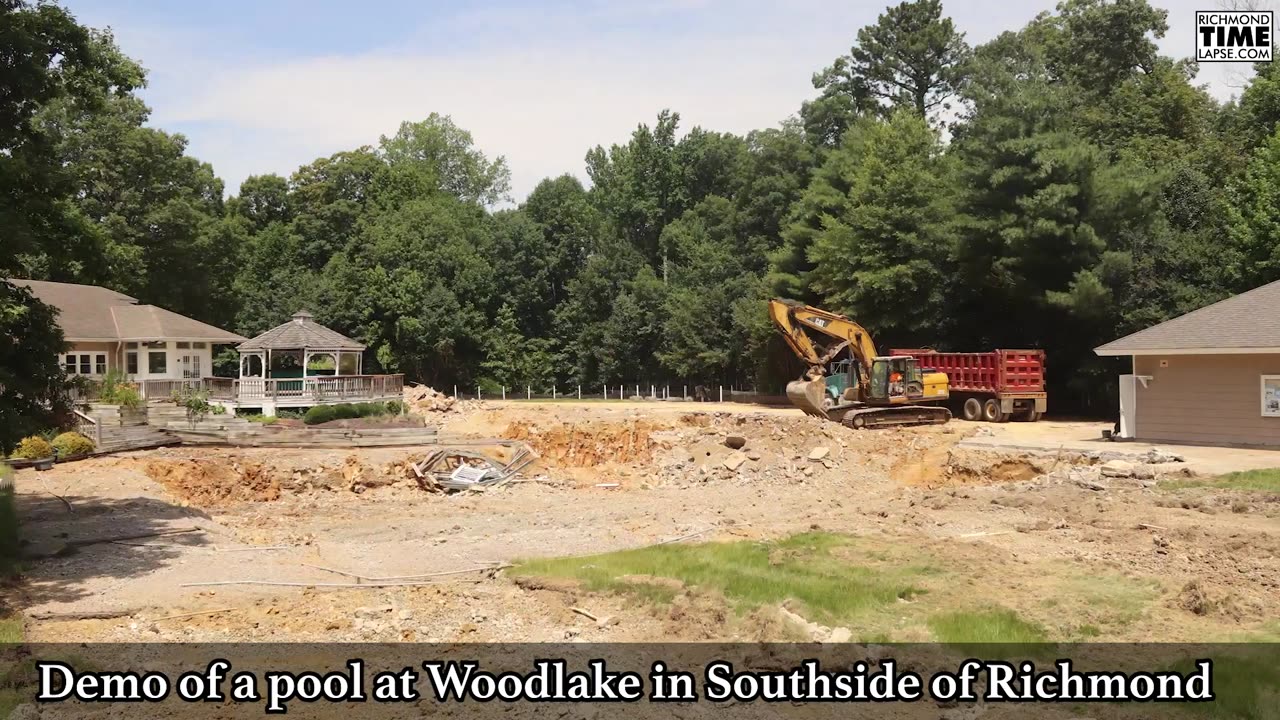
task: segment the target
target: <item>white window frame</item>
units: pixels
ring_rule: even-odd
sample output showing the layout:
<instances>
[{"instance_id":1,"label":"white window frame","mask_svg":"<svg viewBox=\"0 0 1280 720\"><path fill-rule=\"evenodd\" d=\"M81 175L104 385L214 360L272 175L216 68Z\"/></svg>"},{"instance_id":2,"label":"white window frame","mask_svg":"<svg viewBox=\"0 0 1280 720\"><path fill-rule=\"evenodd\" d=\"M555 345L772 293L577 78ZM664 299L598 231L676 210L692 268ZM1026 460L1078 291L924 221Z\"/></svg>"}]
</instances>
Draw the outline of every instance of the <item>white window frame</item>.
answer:
<instances>
[{"instance_id":1,"label":"white window frame","mask_svg":"<svg viewBox=\"0 0 1280 720\"><path fill-rule=\"evenodd\" d=\"M1260 384L1260 397L1261 413L1262 417L1273 417L1280 418L1280 410L1269 410L1266 403L1267 397L1267 387L1269 382L1273 384L1275 396L1280 398L1280 375L1273 374L1269 375L1261 375Z\"/></svg>"}]
</instances>

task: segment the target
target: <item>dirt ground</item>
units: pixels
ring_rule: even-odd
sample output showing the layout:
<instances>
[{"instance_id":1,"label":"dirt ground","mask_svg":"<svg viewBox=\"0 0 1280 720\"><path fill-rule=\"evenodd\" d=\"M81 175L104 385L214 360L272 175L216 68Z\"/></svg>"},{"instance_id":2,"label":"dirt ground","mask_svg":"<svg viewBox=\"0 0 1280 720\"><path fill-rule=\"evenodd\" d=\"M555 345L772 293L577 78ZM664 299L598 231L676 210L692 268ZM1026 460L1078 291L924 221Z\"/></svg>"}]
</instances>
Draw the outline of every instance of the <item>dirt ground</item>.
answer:
<instances>
[{"instance_id":1,"label":"dirt ground","mask_svg":"<svg viewBox=\"0 0 1280 720\"><path fill-rule=\"evenodd\" d=\"M1099 640L1203 641L1266 632L1280 612L1280 495L1194 488L1171 492L1159 486L1161 479L1231 469L1232 451L1211 452L1207 465L1192 449L1084 442L1093 425L1045 423L990 426L958 422L934 427L855 431L783 408L687 403L490 403L439 416L442 437L516 439L529 443L541 457L518 481L482 492L443 494L423 491L407 465L431 449L314 450L168 447L61 465L48 472L18 471L17 481L31 566L18 604L28 619L28 636L36 641L487 641L793 639L794 628L736 617L721 601L687 588L671 606L655 607L565 583L513 578L497 567L523 558L585 555L668 542L769 540L816 528L858 537L857 551L880 557L927 556L941 569L932 592L959 599L989 597L1067 635L1075 625L1097 628ZM894 640L928 640L909 624L852 630L890 634ZM1117 591L1133 594L1125 612L1113 612ZM1258 467L1259 456L1241 450L1239 467ZM355 579L398 585L353 589Z\"/></svg>"}]
</instances>

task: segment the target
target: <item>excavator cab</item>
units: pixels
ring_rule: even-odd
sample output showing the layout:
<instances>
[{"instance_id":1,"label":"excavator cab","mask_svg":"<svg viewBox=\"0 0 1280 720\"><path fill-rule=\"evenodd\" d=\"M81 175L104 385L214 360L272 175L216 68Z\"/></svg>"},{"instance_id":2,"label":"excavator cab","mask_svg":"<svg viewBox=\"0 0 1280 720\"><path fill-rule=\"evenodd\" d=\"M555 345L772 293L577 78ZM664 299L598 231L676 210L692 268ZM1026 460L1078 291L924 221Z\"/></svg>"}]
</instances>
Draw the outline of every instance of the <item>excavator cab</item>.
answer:
<instances>
[{"instance_id":1,"label":"excavator cab","mask_svg":"<svg viewBox=\"0 0 1280 720\"><path fill-rule=\"evenodd\" d=\"M924 388L923 375L914 358L909 356L875 357L872 362L868 392L871 402L888 404L914 402L924 396Z\"/></svg>"}]
</instances>

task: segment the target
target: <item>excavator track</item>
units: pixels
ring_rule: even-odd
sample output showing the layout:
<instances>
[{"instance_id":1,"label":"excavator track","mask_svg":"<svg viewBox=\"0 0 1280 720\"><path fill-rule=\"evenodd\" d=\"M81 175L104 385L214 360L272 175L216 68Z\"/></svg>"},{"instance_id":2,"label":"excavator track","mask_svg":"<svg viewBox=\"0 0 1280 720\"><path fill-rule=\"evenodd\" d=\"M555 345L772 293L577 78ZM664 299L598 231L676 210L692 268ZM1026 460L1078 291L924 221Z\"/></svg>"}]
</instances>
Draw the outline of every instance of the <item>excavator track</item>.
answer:
<instances>
[{"instance_id":1,"label":"excavator track","mask_svg":"<svg viewBox=\"0 0 1280 720\"><path fill-rule=\"evenodd\" d=\"M873 407L859 406L843 408L839 407L831 408L828 412L829 417L852 429L870 429L874 428L945 424L952 418L950 411L944 407L919 405L891 407Z\"/></svg>"}]
</instances>

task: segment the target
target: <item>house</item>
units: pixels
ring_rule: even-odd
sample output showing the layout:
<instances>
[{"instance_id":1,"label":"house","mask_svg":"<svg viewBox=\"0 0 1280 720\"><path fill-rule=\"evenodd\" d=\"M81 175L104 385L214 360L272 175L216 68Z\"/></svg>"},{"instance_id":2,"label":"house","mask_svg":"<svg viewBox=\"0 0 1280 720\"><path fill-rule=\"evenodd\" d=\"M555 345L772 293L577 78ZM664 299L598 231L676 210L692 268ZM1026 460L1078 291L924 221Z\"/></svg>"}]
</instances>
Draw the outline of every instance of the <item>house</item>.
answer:
<instances>
[{"instance_id":1,"label":"house","mask_svg":"<svg viewBox=\"0 0 1280 720\"><path fill-rule=\"evenodd\" d=\"M1121 437L1138 439L1206 444L1280 446L1280 280L1208 306L1095 348L1099 356L1131 356L1133 373L1120 377Z\"/></svg>"},{"instance_id":2,"label":"house","mask_svg":"<svg viewBox=\"0 0 1280 720\"><path fill-rule=\"evenodd\" d=\"M198 379L212 374L213 345L241 343L246 339L238 335L153 305L139 304L136 298L99 286L31 280L11 279L12 284L28 287L36 298L58 310L58 321L69 347L58 357L67 374L98 378L112 371L120 371L134 381Z\"/></svg>"}]
</instances>

